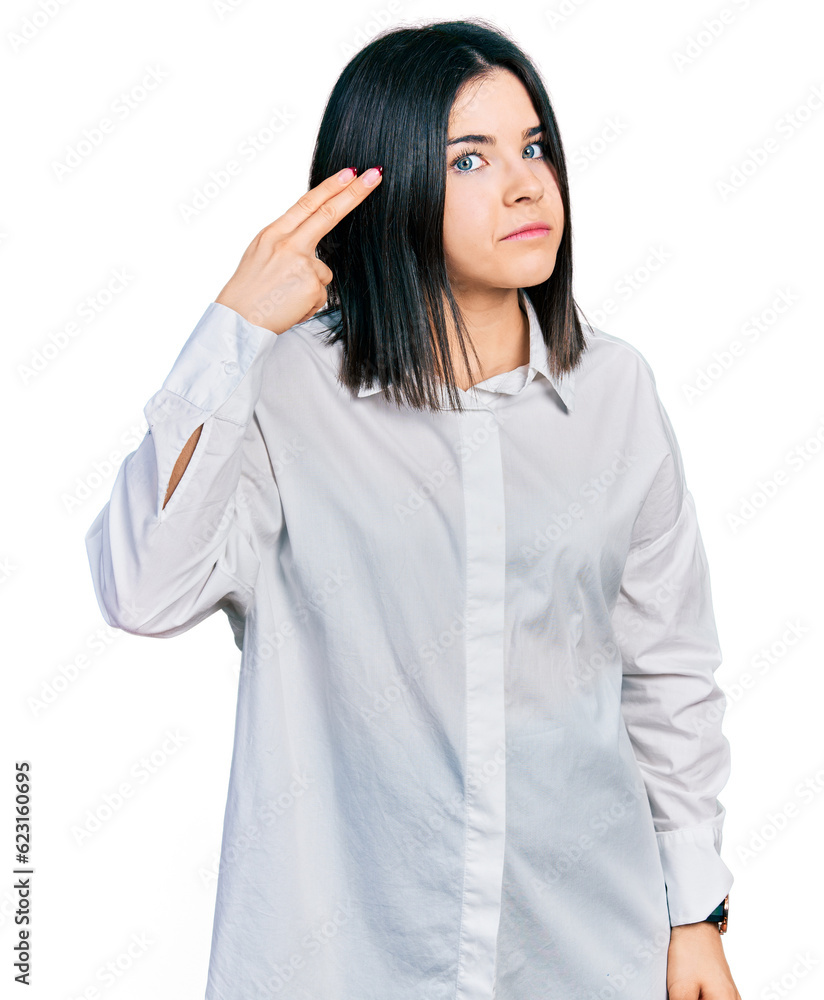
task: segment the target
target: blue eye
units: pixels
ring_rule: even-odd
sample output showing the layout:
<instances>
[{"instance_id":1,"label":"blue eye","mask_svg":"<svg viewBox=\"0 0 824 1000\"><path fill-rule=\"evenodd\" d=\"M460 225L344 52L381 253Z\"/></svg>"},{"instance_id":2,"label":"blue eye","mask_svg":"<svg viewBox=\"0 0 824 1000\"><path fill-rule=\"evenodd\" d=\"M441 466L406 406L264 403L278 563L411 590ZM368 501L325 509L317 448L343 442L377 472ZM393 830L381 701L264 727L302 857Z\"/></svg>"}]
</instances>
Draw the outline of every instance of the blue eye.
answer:
<instances>
[{"instance_id":1,"label":"blue eye","mask_svg":"<svg viewBox=\"0 0 824 1000\"><path fill-rule=\"evenodd\" d=\"M476 149L467 149L459 152L456 158L452 161L450 165L456 168L458 172L468 173L477 171L474 169L463 169L458 166L463 160L468 160L474 156L482 157L482 153ZM529 144L525 149L536 146L543 147L543 141L536 141ZM542 152L540 156L533 155L526 158L541 159L546 155Z\"/></svg>"},{"instance_id":2,"label":"blue eye","mask_svg":"<svg viewBox=\"0 0 824 1000\"><path fill-rule=\"evenodd\" d=\"M466 150L461 152L456 159L452 161L452 165L456 166L464 160L467 160L473 156L481 156L481 153L477 150L473 149L471 150ZM473 172L470 170L465 170L458 168L458 172Z\"/></svg>"}]
</instances>

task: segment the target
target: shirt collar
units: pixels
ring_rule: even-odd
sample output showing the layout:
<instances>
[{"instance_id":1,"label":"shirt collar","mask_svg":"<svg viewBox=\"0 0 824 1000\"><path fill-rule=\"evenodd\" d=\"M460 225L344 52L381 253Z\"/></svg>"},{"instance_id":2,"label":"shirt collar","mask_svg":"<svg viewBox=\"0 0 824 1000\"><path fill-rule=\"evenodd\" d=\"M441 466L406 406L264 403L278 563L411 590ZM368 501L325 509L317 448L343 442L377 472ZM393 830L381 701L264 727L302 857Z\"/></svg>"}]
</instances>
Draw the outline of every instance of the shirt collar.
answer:
<instances>
[{"instance_id":1,"label":"shirt collar","mask_svg":"<svg viewBox=\"0 0 824 1000\"><path fill-rule=\"evenodd\" d=\"M550 373L548 350L537 315L529 297L523 289L519 289L521 300L525 303L529 324L530 356L528 382L533 374L540 373L549 381L570 413L574 407L575 373L569 370L557 378ZM377 375L371 384L360 388L358 397L369 395L381 390ZM474 395L474 386L464 395ZM445 386L441 397L447 402Z\"/></svg>"}]
</instances>

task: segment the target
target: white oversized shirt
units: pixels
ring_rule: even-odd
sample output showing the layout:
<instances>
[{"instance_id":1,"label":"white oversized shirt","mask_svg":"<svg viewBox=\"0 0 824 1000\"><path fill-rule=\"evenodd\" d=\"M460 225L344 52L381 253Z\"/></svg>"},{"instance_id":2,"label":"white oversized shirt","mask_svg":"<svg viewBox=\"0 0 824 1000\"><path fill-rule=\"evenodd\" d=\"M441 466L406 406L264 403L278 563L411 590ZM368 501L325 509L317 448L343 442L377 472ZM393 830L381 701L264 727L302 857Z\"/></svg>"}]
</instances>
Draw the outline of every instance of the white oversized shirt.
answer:
<instances>
[{"instance_id":1,"label":"white oversized shirt","mask_svg":"<svg viewBox=\"0 0 824 1000\"><path fill-rule=\"evenodd\" d=\"M647 361L631 344L591 327L581 366L558 381L551 376L537 314L521 289L530 324L530 363L461 391L467 409L426 412L396 406L376 384L355 395L336 381L342 346L325 344L330 319L319 315L276 336L222 304L210 302L160 389L145 406L148 434L120 466L111 497L85 536L97 598L107 623L137 635L172 637L223 609L242 653L235 732L206 993L207 1000L591 1000L665 1000L669 926L703 920L724 899L734 879L720 856L724 808L716 798L729 776L729 745L720 728L725 699L713 676L720 662L707 562L677 443ZM165 509L162 504L178 455L198 425L204 426L190 463Z\"/></svg>"}]
</instances>

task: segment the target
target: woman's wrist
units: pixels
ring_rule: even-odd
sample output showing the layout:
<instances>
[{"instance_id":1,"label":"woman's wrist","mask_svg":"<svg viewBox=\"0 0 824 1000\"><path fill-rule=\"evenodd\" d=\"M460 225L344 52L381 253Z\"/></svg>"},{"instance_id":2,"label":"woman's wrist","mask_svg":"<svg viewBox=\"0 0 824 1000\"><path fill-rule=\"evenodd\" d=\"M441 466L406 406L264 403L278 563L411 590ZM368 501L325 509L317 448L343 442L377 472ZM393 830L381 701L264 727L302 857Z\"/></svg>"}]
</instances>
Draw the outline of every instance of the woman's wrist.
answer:
<instances>
[{"instance_id":1,"label":"woman's wrist","mask_svg":"<svg viewBox=\"0 0 824 1000\"><path fill-rule=\"evenodd\" d=\"M671 926L671 936L676 937L685 934L700 935L721 938L721 934L718 925L711 921L698 921L700 922Z\"/></svg>"}]
</instances>

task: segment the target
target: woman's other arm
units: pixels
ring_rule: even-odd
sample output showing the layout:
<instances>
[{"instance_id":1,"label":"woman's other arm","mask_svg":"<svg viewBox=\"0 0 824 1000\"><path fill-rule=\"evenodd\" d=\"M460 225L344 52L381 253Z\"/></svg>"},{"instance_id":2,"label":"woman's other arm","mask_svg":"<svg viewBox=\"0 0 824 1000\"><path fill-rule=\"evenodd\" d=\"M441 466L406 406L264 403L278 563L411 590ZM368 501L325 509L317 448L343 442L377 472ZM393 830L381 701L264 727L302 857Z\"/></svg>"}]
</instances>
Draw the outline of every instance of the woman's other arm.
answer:
<instances>
[{"instance_id":1,"label":"woman's other arm","mask_svg":"<svg viewBox=\"0 0 824 1000\"><path fill-rule=\"evenodd\" d=\"M718 797L730 774L730 746L721 729L726 697L714 677L722 659L713 610L709 567L699 527L694 499L686 484L680 448L651 376L646 392L651 425L660 427L663 459L635 525L633 542L624 569L613 621L623 660L622 709L627 731L647 789L665 882L671 929L667 976L668 995L675 1000L740 1000L725 958L717 927L703 921L730 891L734 877L720 856L725 810Z\"/></svg>"}]
</instances>

